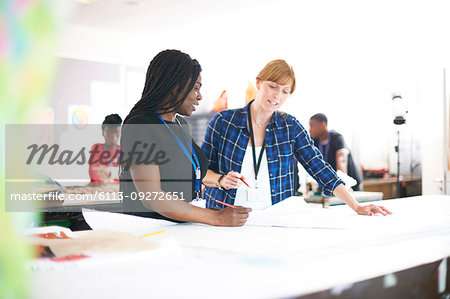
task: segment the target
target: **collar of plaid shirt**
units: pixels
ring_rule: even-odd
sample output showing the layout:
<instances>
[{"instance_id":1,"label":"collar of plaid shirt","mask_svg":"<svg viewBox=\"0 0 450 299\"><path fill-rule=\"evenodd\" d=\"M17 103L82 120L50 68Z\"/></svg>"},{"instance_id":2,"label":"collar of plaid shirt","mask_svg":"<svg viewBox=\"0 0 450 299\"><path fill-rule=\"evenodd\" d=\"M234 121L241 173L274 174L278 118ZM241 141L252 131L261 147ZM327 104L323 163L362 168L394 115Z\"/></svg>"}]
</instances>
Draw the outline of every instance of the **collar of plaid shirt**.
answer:
<instances>
[{"instance_id":1,"label":"collar of plaid shirt","mask_svg":"<svg viewBox=\"0 0 450 299\"><path fill-rule=\"evenodd\" d=\"M238 127L242 129L247 129L247 119L248 109L251 103L255 101L254 99L248 103L244 108L239 109L240 118L236 118L234 124ZM280 115L278 114L286 114L282 112L276 112L272 114L272 118L268 125L274 124L276 126L280 126L280 124L278 123L280 119Z\"/></svg>"}]
</instances>

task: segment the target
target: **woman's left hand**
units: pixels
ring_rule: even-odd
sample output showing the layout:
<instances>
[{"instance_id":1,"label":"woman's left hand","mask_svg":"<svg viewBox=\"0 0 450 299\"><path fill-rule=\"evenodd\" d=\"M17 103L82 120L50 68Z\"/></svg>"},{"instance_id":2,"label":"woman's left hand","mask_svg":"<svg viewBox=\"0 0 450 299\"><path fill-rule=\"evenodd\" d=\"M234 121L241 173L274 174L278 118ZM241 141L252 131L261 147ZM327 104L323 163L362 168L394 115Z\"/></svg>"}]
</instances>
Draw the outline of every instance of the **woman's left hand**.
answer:
<instances>
[{"instance_id":1,"label":"woman's left hand","mask_svg":"<svg viewBox=\"0 0 450 299\"><path fill-rule=\"evenodd\" d=\"M382 206L379 206L372 204L363 206L359 205L356 210L356 212L360 215L366 215L371 216L377 213L381 214L385 216L393 214L388 209Z\"/></svg>"}]
</instances>

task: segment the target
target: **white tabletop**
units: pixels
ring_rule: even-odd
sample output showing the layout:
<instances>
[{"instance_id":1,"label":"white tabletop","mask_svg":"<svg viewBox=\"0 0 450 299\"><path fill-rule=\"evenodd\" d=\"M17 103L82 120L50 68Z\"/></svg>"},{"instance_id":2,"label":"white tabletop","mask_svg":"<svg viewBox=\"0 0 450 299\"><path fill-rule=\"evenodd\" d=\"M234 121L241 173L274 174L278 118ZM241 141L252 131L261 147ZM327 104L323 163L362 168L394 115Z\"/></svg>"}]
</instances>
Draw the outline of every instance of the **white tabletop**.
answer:
<instances>
[{"instance_id":1,"label":"white tabletop","mask_svg":"<svg viewBox=\"0 0 450 299\"><path fill-rule=\"evenodd\" d=\"M236 228L216 227L194 224L182 224L162 226L137 222L142 231L134 231L132 225L122 230L138 234L164 229L165 233L152 237L156 240L172 239L177 241L181 248L181 253L172 253L151 258L136 259L125 262L63 270L34 272L32 297L37 298L145 298L276 298L306 294L398 271L441 259L450 256L450 196L421 196L411 198L388 200L380 203L394 212L393 216L358 216L348 206L338 206L325 209L304 209L293 201L287 210L280 206L272 212L251 215L250 225ZM284 227L270 227L271 224Z\"/></svg>"}]
</instances>

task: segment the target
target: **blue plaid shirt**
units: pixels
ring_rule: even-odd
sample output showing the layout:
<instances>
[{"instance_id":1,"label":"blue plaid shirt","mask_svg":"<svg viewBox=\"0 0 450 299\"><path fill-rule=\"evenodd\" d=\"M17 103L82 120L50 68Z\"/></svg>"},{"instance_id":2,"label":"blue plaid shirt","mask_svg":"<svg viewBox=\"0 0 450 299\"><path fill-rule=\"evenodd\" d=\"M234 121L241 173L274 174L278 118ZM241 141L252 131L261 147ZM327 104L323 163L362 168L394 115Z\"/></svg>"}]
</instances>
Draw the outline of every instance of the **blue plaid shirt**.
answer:
<instances>
[{"instance_id":1,"label":"blue plaid shirt","mask_svg":"<svg viewBox=\"0 0 450 299\"><path fill-rule=\"evenodd\" d=\"M267 158L271 191L272 204L275 204L289 197L294 195L294 169L295 157L318 183L326 196L331 196L338 185L343 183L332 168L323 158L321 154L304 128L296 118L286 113L277 111L273 115L271 122L267 126L265 137ZM249 142L250 134L247 128L247 106L243 108L223 111L216 114L209 124L202 147L209 161L209 169L219 174L226 174L231 171L241 172L241 168L246 149ZM211 199L216 199L233 205L237 189L221 190L211 187L206 187L203 194L207 207L223 208L224 206Z\"/></svg>"}]
</instances>

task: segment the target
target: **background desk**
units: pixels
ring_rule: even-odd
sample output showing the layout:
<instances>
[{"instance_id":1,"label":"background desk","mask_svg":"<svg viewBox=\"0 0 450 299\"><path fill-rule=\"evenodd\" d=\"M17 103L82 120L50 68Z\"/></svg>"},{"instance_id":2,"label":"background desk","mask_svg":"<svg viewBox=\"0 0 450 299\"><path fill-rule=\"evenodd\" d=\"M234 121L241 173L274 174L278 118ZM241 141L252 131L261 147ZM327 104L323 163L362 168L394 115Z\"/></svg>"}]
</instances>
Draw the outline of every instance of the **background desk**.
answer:
<instances>
[{"instance_id":1,"label":"background desk","mask_svg":"<svg viewBox=\"0 0 450 299\"><path fill-rule=\"evenodd\" d=\"M388 178L386 179L367 179L363 181L363 187L364 191L379 192L383 192L383 199L392 199L397 197L397 178ZM402 197L411 196L416 196L422 194L422 177L406 177L401 179L401 183L402 189L401 191Z\"/></svg>"},{"instance_id":2,"label":"background desk","mask_svg":"<svg viewBox=\"0 0 450 299\"><path fill-rule=\"evenodd\" d=\"M72 186L66 187L66 192L62 194L62 202L54 202L47 206L43 206L40 210L43 214L43 221L45 225L61 225L71 227L72 230L87 229L82 216L81 212L83 208L96 209L94 210L113 212L122 212L122 201L114 198L119 198L119 184L101 184L103 185L93 186L89 185L85 186ZM107 200L81 200L69 199L69 196L80 195L92 195L96 193L102 192L104 196Z\"/></svg>"}]
</instances>

